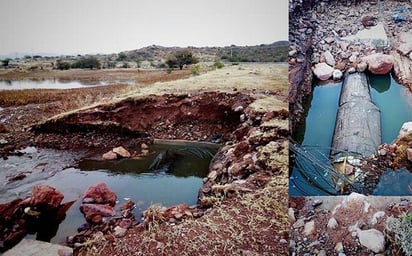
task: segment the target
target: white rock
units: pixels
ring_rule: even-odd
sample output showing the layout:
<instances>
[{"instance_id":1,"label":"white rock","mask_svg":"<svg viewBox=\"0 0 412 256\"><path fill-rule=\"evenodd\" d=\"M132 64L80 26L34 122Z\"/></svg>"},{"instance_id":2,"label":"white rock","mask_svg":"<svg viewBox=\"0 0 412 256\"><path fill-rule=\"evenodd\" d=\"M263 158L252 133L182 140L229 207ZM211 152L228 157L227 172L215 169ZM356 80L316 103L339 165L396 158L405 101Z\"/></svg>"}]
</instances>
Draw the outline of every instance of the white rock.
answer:
<instances>
[{"instance_id":1,"label":"white rock","mask_svg":"<svg viewBox=\"0 0 412 256\"><path fill-rule=\"evenodd\" d=\"M341 71L337 69L335 69L332 74L333 80L340 80L343 76L343 75L342 71Z\"/></svg>"},{"instance_id":2,"label":"white rock","mask_svg":"<svg viewBox=\"0 0 412 256\"><path fill-rule=\"evenodd\" d=\"M293 224L293 228L297 229L298 228L302 227L306 224L304 224L304 220L305 219L301 218L299 219Z\"/></svg>"},{"instance_id":3,"label":"white rock","mask_svg":"<svg viewBox=\"0 0 412 256\"><path fill-rule=\"evenodd\" d=\"M403 124L399 132L398 136L402 136L411 132L412 132L412 122L407 122L403 123Z\"/></svg>"},{"instance_id":4,"label":"white rock","mask_svg":"<svg viewBox=\"0 0 412 256\"><path fill-rule=\"evenodd\" d=\"M113 150L112 151L118 155L125 158L130 158L131 156L130 152L127 151L124 147L120 146L120 147L113 148Z\"/></svg>"},{"instance_id":5,"label":"white rock","mask_svg":"<svg viewBox=\"0 0 412 256\"><path fill-rule=\"evenodd\" d=\"M326 62L328 65L333 67L333 65L334 67L336 63L334 58L330 51L328 50L324 52L324 55Z\"/></svg>"},{"instance_id":6,"label":"white rock","mask_svg":"<svg viewBox=\"0 0 412 256\"><path fill-rule=\"evenodd\" d=\"M330 218L327 225L328 229L336 229L338 225L337 220L333 217L331 218Z\"/></svg>"},{"instance_id":7,"label":"white rock","mask_svg":"<svg viewBox=\"0 0 412 256\"><path fill-rule=\"evenodd\" d=\"M314 234L315 230L315 222L313 221L308 221L310 222L305 223L303 232L304 236L308 236Z\"/></svg>"},{"instance_id":8,"label":"white rock","mask_svg":"<svg viewBox=\"0 0 412 256\"><path fill-rule=\"evenodd\" d=\"M378 230L374 229L370 229L368 230L359 230L357 231L359 240L361 244L362 245L376 253L380 253L380 252L384 251L385 245L385 238L382 232Z\"/></svg>"},{"instance_id":9,"label":"white rock","mask_svg":"<svg viewBox=\"0 0 412 256\"><path fill-rule=\"evenodd\" d=\"M381 218L385 216L385 212L381 211L379 211L375 213L372 217L370 221L370 224L373 226L377 224L379 218Z\"/></svg>"},{"instance_id":10,"label":"white rock","mask_svg":"<svg viewBox=\"0 0 412 256\"><path fill-rule=\"evenodd\" d=\"M117 159L117 154L111 151L108 152L102 155L102 160L113 160Z\"/></svg>"},{"instance_id":11,"label":"white rock","mask_svg":"<svg viewBox=\"0 0 412 256\"><path fill-rule=\"evenodd\" d=\"M288 213L289 223L295 223L296 219L294 215L294 209L290 207L288 210Z\"/></svg>"},{"instance_id":12,"label":"white rock","mask_svg":"<svg viewBox=\"0 0 412 256\"><path fill-rule=\"evenodd\" d=\"M338 242L335 246L334 248L335 252L339 252L337 253L343 252L344 248L342 242Z\"/></svg>"},{"instance_id":13,"label":"white rock","mask_svg":"<svg viewBox=\"0 0 412 256\"><path fill-rule=\"evenodd\" d=\"M324 81L324 80L328 80L332 75L334 70L332 67L325 63L319 63L315 65L314 73L317 78Z\"/></svg>"}]
</instances>

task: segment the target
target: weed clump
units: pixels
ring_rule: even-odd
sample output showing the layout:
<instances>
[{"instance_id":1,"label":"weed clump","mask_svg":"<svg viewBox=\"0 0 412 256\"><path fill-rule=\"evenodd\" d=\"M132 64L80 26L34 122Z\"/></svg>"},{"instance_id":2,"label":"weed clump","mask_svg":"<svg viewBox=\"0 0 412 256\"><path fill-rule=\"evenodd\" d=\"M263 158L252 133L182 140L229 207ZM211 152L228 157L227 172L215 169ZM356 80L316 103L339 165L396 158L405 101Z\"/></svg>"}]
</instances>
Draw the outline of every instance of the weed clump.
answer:
<instances>
[{"instance_id":1,"label":"weed clump","mask_svg":"<svg viewBox=\"0 0 412 256\"><path fill-rule=\"evenodd\" d=\"M391 241L392 245L398 245L400 248L397 249L402 250L406 255L412 255L412 215L406 215L400 218L388 217L386 224L387 236L389 237L389 241Z\"/></svg>"}]
</instances>

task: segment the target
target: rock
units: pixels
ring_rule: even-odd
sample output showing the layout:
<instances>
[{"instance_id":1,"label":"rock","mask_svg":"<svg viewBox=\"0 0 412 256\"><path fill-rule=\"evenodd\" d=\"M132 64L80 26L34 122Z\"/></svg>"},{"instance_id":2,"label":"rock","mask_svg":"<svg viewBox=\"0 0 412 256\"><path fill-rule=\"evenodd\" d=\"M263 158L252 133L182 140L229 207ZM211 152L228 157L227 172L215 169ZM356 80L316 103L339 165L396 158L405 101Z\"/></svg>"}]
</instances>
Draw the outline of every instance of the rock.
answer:
<instances>
[{"instance_id":1,"label":"rock","mask_svg":"<svg viewBox=\"0 0 412 256\"><path fill-rule=\"evenodd\" d=\"M125 158L130 158L131 156L130 152L129 152L124 148L121 146L119 147L113 148L113 150L111 150L119 156Z\"/></svg>"},{"instance_id":2,"label":"rock","mask_svg":"<svg viewBox=\"0 0 412 256\"><path fill-rule=\"evenodd\" d=\"M127 229L117 226L114 229L114 236L117 237L124 237L126 235Z\"/></svg>"},{"instance_id":3,"label":"rock","mask_svg":"<svg viewBox=\"0 0 412 256\"><path fill-rule=\"evenodd\" d=\"M143 143L141 145L141 149L144 150L148 150L149 148L149 146L147 144Z\"/></svg>"},{"instance_id":4,"label":"rock","mask_svg":"<svg viewBox=\"0 0 412 256\"><path fill-rule=\"evenodd\" d=\"M392 70L394 62L394 59L392 55L389 55L380 53L376 53L368 56L362 59L368 64L368 69L371 73L379 75L387 74Z\"/></svg>"},{"instance_id":5,"label":"rock","mask_svg":"<svg viewBox=\"0 0 412 256\"><path fill-rule=\"evenodd\" d=\"M83 203L106 204L113 206L115 205L117 198L116 194L109 189L105 183L99 183L97 184L89 187L83 196Z\"/></svg>"},{"instance_id":6,"label":"rock","mask_svg":"<svg viewBox=\"0 0 412 256\"><path fill-rule=\"evenodd\" d=\"M327 256L326 252L323 248L322 251L321 249L317 255L318 256Z\"/></svg>"},{"instance_id":7,"label":"rock","mask_svg":"<svg viewBox=\"0 0 412 256\"><path fill-rule=\"evenodd\" d=\"M310 221L306 223L305 222L303 233L304 236L308 236L314 234L315 230L315 223L314 221Z\"/></svg>"},{"instance_id":8,"label":"rock","mask_svg":"<svg viewBox=\"0 0 412 256\"><path fill-rule=\"evenodd\" d=\"M382 232L378 230L374 229L371 229L367 230L359 230L357 231L359 240L361 244L362 245L376 253L379 253L384 251L385 247L385 238Z\"/></svg>"},{"instance_id":9,"label":"rock","mask_svg":"<svg viewBox=\"0 0 412 256\"><path fill-rule=\"evenodd\" d=\"M69 256L73 255L73 249L69 247L57 244L54 244L46 242L30 239L24 239L14 247L4 253L3 256L19 256L28 255L57 256L55 255L62 256Z\"/></svg>"},{"instance_id":10,"label":"rock","mask_svg":"<svg viewBox=\"0 0 412 256\"><path fill-rule=\"evenodd\" d=\"M332 74L333 81L334 80L341 80L341 79L343 76L342 70L341 72L339 69L335 69Z\"/></svg>"},{"instance_id":11,"label":"rock","mask_svg":"<svg viewBox=\"0 0 412 256\"><path fill-rule=\"evenodd\" d=\"M117 158L117 154L112 151L110 151L108 152L103 154L102 156L102 160L116 160Z\"/></svg>"},{"instance_id":12,"label":"rock","mask_svg":"<svg viewBox=\"0 0 412 256\"><path fill-rule=\"evenodd\" d=\"M363 16L361 19L362 25L365 27L375 26L376 24L377 17L376 19L376 17L367 15L368 16Z\"/></svg>"},{"instance_id":13,"label":"rock","mask_svg":"<svg viewBox=\"0 0 412 256\"><path fill-rule=\"evenodd\" d=\"M327 37L323 40L328 44L330 44L334 42L335 40L335 38L333 37Z\"/></svg>"},{"instance_id":14,"label":"rock","mask_svg":"<svg viewBox=\"0 0 412 256\"><path fill-rule=\"evenodd\" d=\"M80 206L80 210L84 215L86 220L89 222L97 224L101 222L102 218L100 217L105 217L114 216L115 212L112 206L108 205L98 204L83 204Z\"/></svg>"},{"instance_id":15,"label":"rock","mask_svg":"<svg viewBox=\"0 0 412 256\"><path fill-rule=\"evenodd\" d=\"M345 175L350 175L354 173L354 166L353 166L350 164L346 164L345 169Z\"/></svg>"},{"instance_id":16,"label":"rock","mask_svg":"<svg viewBox=\"0 0 412 256\"><path fill-rule=\"evenodd\" d=\"M358 72L364 72L367 68L368 67L366 63L365 62L361 62L357 64L356 68Z\"/></svg>"},{"instance_id":17,"label":"rock","mask_svg":"<svg viewBox=\"0 0 412 256\"><path fill-rule=\"evenodd\" d=\"M315 65L315 67L314 71L313 71L315 75L319 80L323 80L323 81L327 80L332 76L334 69L330 66L325 63L319 63Z\"/></svg>"},{"instance_id":18,"label":"rock","mask_svg":"<svg viewBox=\"0 0 412 256\"><path fill-rule=\"evenodd\" d=\"M60 205L64 197L62 193L56 189L47 185L37 185L33 187L32 192L30 199L30 206L35 206L38 208L46 207L46 211L47 210L57 209Z\"/></svg>"},{"instance_id":19,"label":"rock","mask_svg":"<svg viewBox=\"0 0 412 256\"><path fill-rule=\"evenodd\" d=\"M327 226L328 229L336 229L338 226L337 220L333 217L329 219Z\"/></svg>"},{"instance_id":20,"label":"rock","mask_svg":"<svg viewBox=\"0 0 412 256\"><path fill-rule=\"evenodd\" d=\"M407 148L406 152L407 154L407 159L410 161L412 161L412 148Z\"/></svg>"},{"instance_id":21,"label":"rock","mask_svg":"<svg viewBox=\"0 0 412 256\"><path fill-rule=\"evenodd\" d=\"M335 246L334 248L335 252L341 253L342 251L343 253L344 248L342 242L338 242Z\"/></svg>"},{"instance_id":22,"label":"rock","mask_svg":"<svg viewBox=\"0 0 412 256\"><path fill-rule=\"evenodd\" d=\"M407 134L411 132L412 132L412 122L407 122L403 123L403 124L399 132L398 136L402 136Z\"/></svg>"},{"instance_id":23,"label":"rock","mask_svg":"<svg viewBox=\"0 0 412 256\"><path fill-rule=\"evenodd\" d=\"M330 51L328 50L329 51L325 51L323 54L323 55L325 58L326 64L328 64L330 66L334 67L336 63L334 58Z\"/></svg>"},{"instance_id":24,"label":"rock","mask_svg":"<svg viewBox=\"0 0 412 256\"><path fill-rule=\"evenodd\" d=\"M379 211L375 213L374 213L370 221L370 224L373 226L377 224L379 218L381 218L385 216L385 212L383 211Z\"/></svg>"},{"instance_id":25,"label":"rock","mask_svg":"<svg viewBox=\"0 0 412 256\"><path fill-rule=\"evenodd\" d=\"M215 170L211 171L208 175L208 178L212 181L214 181L216 179L217 175L217 171Z\"/></svg>"},{"instance_id":26,"label":"rock","mask_svg":"<svg viewBox=\"0 0 412 256\"><path fill-rule=\"evenodd\" d=\"M132 223L133 223L131 219L122 219L119 224L120 227L125 229L129 229L127 228L131 227Z\"/></svg>"},{"instance_id":27,"label":"rock","mask_svg":"<svg viewBox=\"0 0 412 256\"><path fill-rule=\"evenodd\" d=\"M294 214L294 210L291 206L289 209L288 207L288 213L289 223L291 224L295 223L296 219Z\"/></svg>"},{"instance_id":28,"label":"rock","mask_svg":"<svg viewBox=\"0 0 412 256\"><path fill-rule=\"evenodd\" d=\"M304 226L305 225L304 220L303 218L299 218L293 225L293 228L297 229Z\"/></svg>"},{"instance_id":29,"label":"rock","mask_svg":"<svg viewBox=\"0 0 412 256\"><path fill-rule=\"evenodd\" d=\"M403 55L405 56L412 52L412 33L410 32L401 32L398 37L398 44L397 42L398 47L395 49Z\"/></svg>"},{"instance_id":30,"label":"rock","mask_svg":"<svg viewBox=\"0 0 412 256\"><path fill-rule=\"evenodd\" d=\"M234 155L238 157L243 155L247 153L248 152L250 147L249 143L245 140L244 140L240 142L236 145L234 152Z\"/></svg>"}]
</instances>

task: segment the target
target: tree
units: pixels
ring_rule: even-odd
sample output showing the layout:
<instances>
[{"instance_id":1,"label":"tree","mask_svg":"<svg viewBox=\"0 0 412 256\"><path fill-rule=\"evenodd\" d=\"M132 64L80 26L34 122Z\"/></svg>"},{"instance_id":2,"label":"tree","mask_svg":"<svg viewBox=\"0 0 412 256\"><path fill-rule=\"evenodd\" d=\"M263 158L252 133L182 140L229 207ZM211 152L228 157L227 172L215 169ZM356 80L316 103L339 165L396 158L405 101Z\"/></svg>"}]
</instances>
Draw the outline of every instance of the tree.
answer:
<instances>
[{"instance_id":1,"label":"tree","mask_svg":"<svg viewBox=\"0 0 412 256\"><path fill-rule=\"evenodd\" d=\"M173 54L168 56L166 60L166 64L171 68L178 66L180 70L182 70L184 65L194 64L198 63L198 62L197 58L193 56L192 52L188 50L180 50Z\"/></svg>"},{"instance_id":2,"label":"tree","mask_svg":"<svg viewBox=\"0 0 412 256\"><path fill-rule=\"evenodd\" d=\"M124 52L120 52L118 55L118 56L117 60L120 61L122 61L126 59L127 57L126 53Z\"/></svg>"},{"instance_id":3,"label":"tree","mask_svg":"<svg viewBox=\"0 0 412 256\"><path fill-rule=\"evenodd\" d=\"M6 59L1 60L2 64L3 67L7 67L8 66L11 59L10 58L6 58Z\"/></svg>"},{"instance_id":4,"label":"tree","mask_svg":"<svg viewBox=\"0 0 412 256\"><path fill-rule=\"evenodd\" d=\"M83 57L81 58L77 61L72 64L72 68L79 68L86 69L86 68L95 69L93 68L99 69L101 68L101 64L97 57L90 56L88 57Z\"/></svg>"},{"instance_id":5,"label":"tree","mask_svg":"<svg viewBox=\"0 0 412 256\"><path fill-rule=\"evenodd\" d=\"M66 70L70 69L70 65L71 66L69 62L64 61L60 59L58 60L57 61L57 69L62 70Z\"/></svg>"}]
</instances>

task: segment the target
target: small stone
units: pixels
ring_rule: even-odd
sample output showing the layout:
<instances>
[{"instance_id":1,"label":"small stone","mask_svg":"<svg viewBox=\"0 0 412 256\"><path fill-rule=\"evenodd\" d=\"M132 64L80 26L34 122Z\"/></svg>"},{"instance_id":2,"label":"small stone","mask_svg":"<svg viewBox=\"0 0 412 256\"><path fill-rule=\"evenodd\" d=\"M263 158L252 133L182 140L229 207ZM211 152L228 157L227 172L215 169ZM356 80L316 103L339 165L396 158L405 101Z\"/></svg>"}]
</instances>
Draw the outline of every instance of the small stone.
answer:
<instances>
[{"instance_id":1,"label":"small stone","mask_svg":"<svg viewBox=\"0 0 412 256\"><path fill-rule=\"evenodd\" d=\"M338 226L337 220L333 217L331 218L330 218L327 225L328 229L336 229Z\"/></svg>"},{"instance_id":2,"label":"small stone","mask_svg":"<svg viewBox=\"0 0 412 256\"><path fill-rule=\"evenodd\" d=\"M317 255L318 256L326 256L327 255L325 250L323 248L322 251L321 249Z\"/></svg>"},{"instance_id":3,"label":"small stone","mask_svg":"<svg viewBox=\"0 0 412 256\"><path fill-rule=\"evenodd\" d=\"M114 236L117 237L124 237L127 231L127 229L123 228L119 227L121 226L116 226L114 229Z\"/></svg>"},{"instance_id":4,"label":"small stone","mask_svg":"<svg viewBox=\"0 0 412 256\"><path fill-rule=\"evenodd\" d=\"M362 245L376 253L379 253L384 251L385 247L385 238L382 232L378 230L374 229L370 229L368 230L359 230L357 231L360 243Z\"/></svg>"},{"instance_id":5,"label":"small stone","mask_svg":"<svg viewBox=\"0 0 412 256\"><path fill-rule=\"evenodd\" d=\"M365 62L361 62L357 64L356 68L358 72L364 72L367 68L367 64Z\"/></svg>"},{"instance_id":6,"label":"small stone","mask_svg":"<svg viewBox=\"0 0 412 256\"><path fill-rule=\"evenodd\" d=\"M350 175L354 173L354 166L353 166L349 164L348 163L345 167L345 175Z\"/></svg>"},{"instance_id":7,"label":"small stone","mask_svg":"<svg viewBox=\"0 0 412 256\"><path fill-rule=\"evenodd\" d=\"M141 145L141 149L144 150L148 150L149 148L149 146L147 144L143 143Z\"/></svg>"},{"instance_id":8,"label":"small stone","mask_svg":"<svg viewBox=\"0 0 412 256\"><path fill-rule=\"evenodd\" d=\"M297 229L304 226L305 225L304 220L305 219L301 218L299 219L293 224L293 228Z\"/></svg>"},{"instance_id":9,"label":"small stone","mask_svg":"<svg viewBox=\"0 0 412 256\"><path fill-rule=\"evenodd\" d=\"M382 156L386 156L387 154L387 150L383 148L379 149L379 155Z\"/></svg>"},{"instance_id":10,"label":"small stone","mask_svg":"<svg viewBox=\"0 0 412 256\"><path fill-rule=\"evenodd\" d=\"M412 148L407 148L406 152L407 154L407 159L410 161L412 161Z\"/></svg>"},{"instance_id":11,"label":"small stone","mask_svg":"<svg viewBox=\"0 0 412 256\"><path fill-rule=\"evenodd\" d=\"M314 234L315 230L315 223L314 221L310 221L310 222L305 223L303 233L306 237L307 236Z\"/></svg>"},{"instance_id":12,"label":"small stone","mask_svg":"<svg viewBox=\"0 0 412 256\"><path fill-rule=\"evenodd\" d=\"M290 207L288 210L288 213L289 223L295 223L296 219L294 215L294 209Z\"/></svg>"},{"instance_id":13,"label":"small stone","mask_svg":"<svg viewBox=\"0 0 412 256\"><path fill-rule=\"evenodd\" d=\"M288 243L286 239L280 239L279 243L280 241L280 244L287 244Z\"/></svg>"},{"instance_id":14,"label":"small stone","mask_svg":"<svg viewBox=\"0 0 412 256\"><path fill-rule=\"evenodd\" d=\"M119 156L125 158L130 158L131 156L130 152L127 151L124 147L120 146L120 147L113 148L113 150L111 150Z\"/></svg>"},{"instance_id":15,"label":"small stone","mask_svg":"<svg viewBox=\"0 0 412 256\"><path fill-rule=\"evenodd\" d=\"M210 172L208 176L208 178L212 181L214 181L216 179L217 175L217 171L215 170L214 170Z\"/></svg>"},{"instance_id":16,"label":"small stone","mask_svg":"<svg viewBox=\"0 0 412 256\"><path fill-rule=\"evenodd\" d=\"M102 156L102 160L116 160L117 158L117 154L111 151L108 152L103 154Z\"/></svg>"},{"instance_id":17,"label":"small stone","mask_svg":"<svg viewBox=\"0 0 412 256\"><path fill-rule=\"evenodd\" d=\"M335 69L332 74L333 81L334 80L338 80L342 79L343 75L342 71L338 70L340 69Z\"/></svg>"},{"instance_id":18,"label":"small stone","mask_svg":"<svg viewBox=\"0 0 412 256\"><path fill-rule=\"evenodd\" d=\"M334 250L339 253L342 252L343 252L344 249L343 246L342 242L339 242L335 245Z\"/></svg>"}]
</instances>

